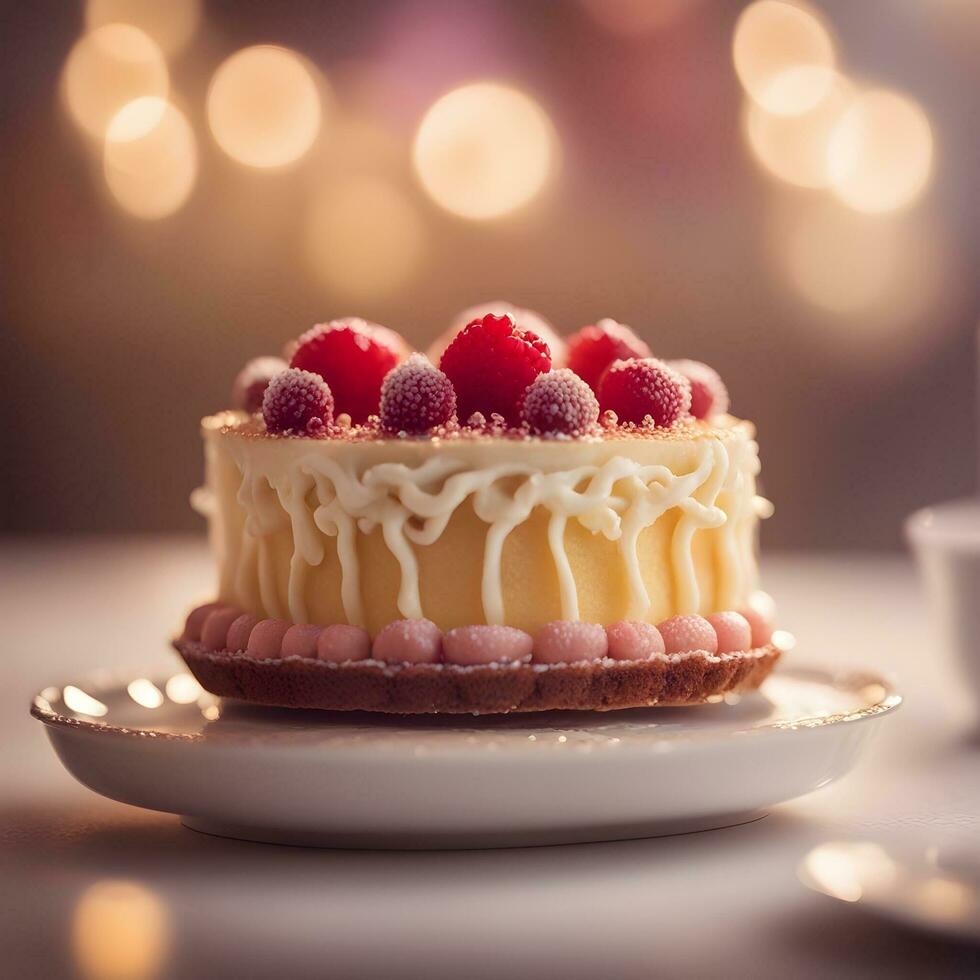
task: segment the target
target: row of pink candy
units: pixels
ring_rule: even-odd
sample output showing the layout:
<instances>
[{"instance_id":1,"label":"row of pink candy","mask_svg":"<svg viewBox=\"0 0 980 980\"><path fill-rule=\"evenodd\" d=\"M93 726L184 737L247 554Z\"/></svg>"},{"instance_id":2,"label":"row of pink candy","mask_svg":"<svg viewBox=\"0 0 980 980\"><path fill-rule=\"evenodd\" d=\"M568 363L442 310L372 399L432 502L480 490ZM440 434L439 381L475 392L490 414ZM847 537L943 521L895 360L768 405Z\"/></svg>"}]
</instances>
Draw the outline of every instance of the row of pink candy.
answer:
<instances>
[{"instance_id":1,"label":"row of pink candy","mask_svg":"<svg viewBox=\"0 0 980 980\"><path fill-rule=\"evenodd\" d=\"M755 609L717 613L706 618L696 615L676 616L657 625L627 620L610 626L561 620L545 624L535 636L514 627L479 625L460 627L444 632L427 619L399 619L382 628L372 642L366 629L340 624L322 627L276 619L260 620L236 608L214 602L194 609L188 617L182 640L198 642L208 651L240 651L257 659L274 659L297 656L337 663L370 659L388 663L447 663L465 666L531 660L536 663L551 664L599 660L607 657L618 660L645 660L655 655L701 651L716 654L744 651L769 644L773 630L767 617Z\"/></svg>"}]
</instances>

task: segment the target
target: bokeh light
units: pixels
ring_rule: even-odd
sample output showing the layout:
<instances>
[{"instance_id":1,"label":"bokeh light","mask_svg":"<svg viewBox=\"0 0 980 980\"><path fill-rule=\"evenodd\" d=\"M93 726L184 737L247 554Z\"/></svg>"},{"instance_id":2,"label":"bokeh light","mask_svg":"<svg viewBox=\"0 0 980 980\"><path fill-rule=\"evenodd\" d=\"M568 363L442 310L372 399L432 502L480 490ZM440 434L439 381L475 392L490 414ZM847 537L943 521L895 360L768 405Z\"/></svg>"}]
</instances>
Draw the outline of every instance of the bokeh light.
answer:
<instances>
[{"instance_id":1,"label":"bokeh light","mask_svg":"<svg viewBox=\"0 0 980 980\"><path fill-rule=\"evenodd\" d=\"M105 879L90 886L77 900L72 920L71 945L75 964L81 976L93 980L147 980L158 975L170 942L169 917L164 903L154 892L142 885L132 881Z\"/></svg>"},{"instance_id":2,"label":"bokeh light","mask_svg":"<svg viewBox=\"0 0 980 980\"><path fill-rule=\"evenodd\" d=\"M115 0L88 0L85 12L86 27L91 30L110 23L122 23L135 26L152 38L167 55L178 54L193 36L199 24L201 15L201 0Z\"/></svg>"},{"instance_id":3,"label":"bokeh light","mask_svg":"<svg viewBox=\"0 0 980 980\"><path fill-rule=\"evenodd\" d=\"M831 88L816 106L808 111L794 116L782 116L768 112L750 98L746 100L744 119L745 134L754 156L766 171L785 182L797 186L811 188L826 188L830 182L828 151L831 135L849 102L853 86L842 76L836 75Z\"/></svg>"},{"instance_id":4,"label":"bokeh light","mask_svg":"<svg viewBox=\"0 0 980 980\"><path fill-rule=\"evenodd\" d=\"M355 299L368 299L390 292L409 281L420 267L427 243L425 226L414 205L396 186L377 176L352 176L333 181L314 198L308 214L307 239L308 258L316 275L332 292Z\"/></svg>"},{"instance_id":5,"label":"bokeh light","mask_svg":"<svg viewBox=\"0 0 980 980\"><path fill-rule=\"evenodd\" d=\"M223 62L213 76L207 96L207 117L213 136L224 152L240 163L257 168L277 168L296 162L307 153L320 132L322 117L321 99L317 80L303 58L294 52L281 47L261 45L240 50Z\"/></svg>"},{"instance_id":6,"label":"bokeh light","mask_svg":"<svg viewBox=\"0 0 980 980\"><path fill-rule=\"evenodd\" d=\"M733 43L733 57L737 74L748 95L768 112L780 115L795 115L813 109L828 93L834 78L835 56L834 43L824 22L806 6L781 0L757 0L744 10L737 21Z\"/></svg>"},{"instance_id":7,"label":"bokeh light","mask_svg":"<svg viewBox=\"0 0 980 980\"><path fill-rule=\"evenodd\" d=\"M102 140L110 121L125 104L144 96L166 98L169 91L169 75L162 51L146 33L129 24L106 24L85 35L73 47L66 61L62 77L62 90L70 115L89 135Z\"/></svg>"},{"instance_id":8,"label":"bokeh light","mask_svg":"<svg viewBox=\"0 0 980 980\"><path fill-rule=\"evenodd\" d=\"M873 367L879 370L906 360L925 346L941 342L939 312L947 302L957 300L951 287L951 258L946 234L938 224L918 215L873 216L857 213L832 200L813 198L809 203L785 202L770 215L770 250L778 271L796 295L825 316L811 323L810 341L831 349L843 359L874 351ZM872 363L867 358L855 363L856 370L871 370Z\"/></svg>"},{"instance_id":9,"label":"bokeh light","mask_svg":"<svg viewBox=\"0 0 980 980\"><path fill-rule=\"evenodd\" d=\"M131 215L145 219L159 219L172 214L184 204L194 186L198 167L196 141L192 130L185 117L176 107L162 99L147 97L135 100L122 108L109 124L104 149L104 175L112 196Z\"/></svg>"},{"instance_id":10,"label":"bokeh light","mask_svg":"<svg viewBox=\"0 0 980 980\"><path fill-rule=\"evenodd\" d=\"M933 137L927 116L920 106L909 98L889 90L877 89L859 93L843 113L831 136L828 149L828 161L830 180L834 191L841 200L857 210L871 213L891 211L906 206L916 199L925 187L931 174L933 157Z\"/></svg>"},{"instance_id":11,"label":"bokeh light","mask_svg":"<svg viewBox=\"0 0 980 980\"><path fill-rule=\"evenodd\" d=\"M532 98L510 87L494 83L475 83L453 90L434 103L421 121L414 143L413 156L417 176L430 197L445 210L462 217L479 220L497 218L523 206L539 193L554 165L555 141L552 125L542 108Z\"/></svg>"}]
</instances>

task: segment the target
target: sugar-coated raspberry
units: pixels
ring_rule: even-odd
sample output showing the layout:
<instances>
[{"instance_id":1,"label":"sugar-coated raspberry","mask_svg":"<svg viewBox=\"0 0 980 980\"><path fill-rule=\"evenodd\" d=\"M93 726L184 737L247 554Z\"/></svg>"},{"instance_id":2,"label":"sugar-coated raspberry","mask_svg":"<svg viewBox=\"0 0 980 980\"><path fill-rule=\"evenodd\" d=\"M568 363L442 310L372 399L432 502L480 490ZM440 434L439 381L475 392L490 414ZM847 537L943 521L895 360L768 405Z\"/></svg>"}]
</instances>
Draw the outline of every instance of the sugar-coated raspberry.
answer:
<instances>
[{"instance_id":1,"label":"sugar-coated raspberry","mask_svg":"<svg viewBox=\"0 0 980 980\"><path fill-rule=\"evenodd\" d=\"M657 627L650 623L639 621L621 621L607 627L608 657L618 660L646 660L665 651L664 641Z\"/></svg>"},{"instance_id":2,"label":"sugar-coated raspberry","mask_svg":"<svg viewBox=\"0 0 980 980\"><path fill-rule=\"evenodd\" d=\"M433 663L440 660L442 645L442 631L432 622L426 619L402 619L390 623L383 627L375 637L372 649L372 657L386 663Z\"/></svg>"},{"instance_id":3,"label":"sugar-coated raspberry","mask_svg":"<svg viewBox=\"0 0 980 980\"><path fill-rule=\"evenodd\" d=\"M470 322L454 339L442 356L440 366L452 383L456 391L458 415L467 420L474 412L481 412L486 418L497 412L513 427L519 424L521 399L525 391L538 375L551 369L551 359L548 346L534 334L517 328L511 316L488 315Z\"/></svg>"},{"instance_id":4,"label":"sugar-coated raspberry","mask_svg":"<svg viewBox=\"0 0 980 980\"><path fill-rule=\"evenodd\" d=\"M519 307L507 301L497 300L471 306L456 315L447 329L431 344L426 353L433 363L439 363L442 355L456 335L475 318L479 318L489 313L497 315L510 315L519 329L531 332L547 344L554 364L562 363L564 359L565 343L554 326L539 313Z\"/></svg>"},{"instance_id":5,"label":"sugar-coated raspberry","mask_svg":"<svg viewBox=\"0 0 980 980\"><path fill-rule=\"evenodd\" d=\"M706 619L698 615L679 615L660 623L658 627L668 654L702 651L712 654L717 653L718 641L714 628Z\"/></svg>"},{"instance_id":6,"label":"sugar-coated raspberry","mask_svg":"<svg viewBox=\"0 0 980 980\"><path fill-rule=\"evenodd\" d=\"M290 367L274 377L267 388L263 399L262 412L268 431L279 434L289 432L299 435L316 435L332 423L334 404L331 389L320 375Z\"/></svg>"},{"instance_id":7,"label":"sugar-coated raspberry","mask_svg":"<svg viewBox=\"0 0 980 980\"><path fill-rule=\"evenodd\" d=\"M668 366L687 379L691 387L691 404L690 413L695 418L704 419L727 412L729 407L729 395L727 389L718 372L706 364L698 361L683 359L668 361Z\"/></svg>"},{"instance_id":8,"label":"sugar-coated raspberry","mask_svg":"<svg viewBox=\"0 0 980 980\"><path fill-rule=\"evenodd\" d=\"M533 646L533 639L529 634L517 628L501 625L475 625L454 628L443 635L443 649L446 662L466 666L491 663L508 663L530 658Z\"/></svg>"},{"instance_id":9,"label":"sugar-coated raspberry","mask_svg":"<svg viewBox=\"0 0 980 980\"><path fill-rule=\"evenodd\" d=\"M605 372L600 382L598 395L602 410L614 410L620 423L644 424L648 416L657 427L667 427L690 412L691 392L688 381L659 360L652 358L615 361Z\"/></svg>"},{"instance_id":10,"label":"sugar-coated raspberry","mask_svg":"<svg viewBox=\"0 0 980 980\"><path fill-rule=\"evenodd\" d=\"M416 353L392 370L385 378L381 389L380 416L382 428L390 432L422 433L453 420L456 412L456 394L448 377L431 363L425 355Z\"/></svg>"},{"instance_id":11,"label":"sugar-coated raspberry","mask_svg":"<svg viewBox=\"0 0 980 980\"><path fill-rule=\"evenodd\" d=\"M753 647L751 626L747 619L739 613L729 611L714 614L707 617L717 636L717 650L718 654L747 651Z\"/></svg>"},{"instance_id":12,"label":"sugar-coated raspberry","mask_svg":"<svg viewBox=\"0 0 980 980\"><path fill-rule=\"evenodd\" d=\"M395 367L405 352L404 342L392 331L355 317L317 325L302 335L290 361L291 367L315 373L325 380L333 393L337 410L349 414L355 423L361 423L378 410L382 382L390 370Z\"/></svg>"},{"instance_id":13,"label":"sugar-coated raspberry","mask_svg":"<svg viewBox=\"0 0 980 980\"><path fill-rule=\"evenodd\" d=\"M648 358L652 356L650 348L631 328L607 317L593 325L585 326L569 338L567 345L566 366L588 383L593 390L597 390L600 379L606 368L615 361L633 358Z\"/></svg>"},{"instance_id":14,"label":"sugar-coated raspberry","mask_svg":"<svg viewBox=\"0 0 980 980\"><path fill-rule=\"evenodd\" d=\"M288 365L282 358L274 356L261 356L248 361L236 377L232 390L232 402L234 407L253 414L261 411L264 393L269 383L275 375L286 369Z\"/></svg>"},{"instance_id":15,"label":"sugar-coated raspberry","mask_svg":"<svg viewBox=\"0 0 980 980\"><path fill-rule=\"evenodd\" d=\"M598 422L599 404L593 392L586 382L569 369L558 369L538 375L524 393L521 406L521 417L534 433L541 435L556 434L578 435L584 433Z\"/></svg>"},{"instance_id":16,"label":"sugar-coated raspberry","mask_svg":"<svg viewBox=\"0 0 980 980\"><path fill-rule=\"evenodd\" d=\"M561 620L548 623L540 628L534 638L533 661L539 663L572 663L602 659L608 654L608 642L605 630L600 624Z\"/></svg>"}]
</instances>

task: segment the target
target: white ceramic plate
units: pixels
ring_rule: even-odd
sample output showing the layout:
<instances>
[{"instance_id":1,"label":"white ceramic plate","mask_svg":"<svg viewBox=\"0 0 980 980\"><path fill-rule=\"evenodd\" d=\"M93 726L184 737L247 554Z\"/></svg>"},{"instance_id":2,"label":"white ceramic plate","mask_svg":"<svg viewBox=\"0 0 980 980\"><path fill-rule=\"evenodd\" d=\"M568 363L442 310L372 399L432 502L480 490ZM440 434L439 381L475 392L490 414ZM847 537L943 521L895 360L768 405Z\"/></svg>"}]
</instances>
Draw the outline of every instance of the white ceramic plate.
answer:
<instances>
[{"instance_id":1,"label":"white ceramic plate","mask_svg":"<svg viewBox=\"0 0 980 980\"><path fill-rule=\"evenodd\" d=\"M908 841L838 841L825 843L811 850L799 867L799 878L811 889L836 900L855 904L882 918L929 932L980 943L980 859L974 838L966 843L917 846Z\"/></svg>"},{"instance_id":2,"label":"white ceramic plate","mask_svg":"<svg viewBox=\"0 0 980 980\"><path fill-rule=\"evenodd\" d=\"M203 692L189 674L48 688L36 697L31 712L42 721L63 764L82 783L104 796L142 807L179 814L187 826L210 833L264 841L355 847L487 847L620 839L726 826L759 817L767 808L830 783L849 771L880 719L897 707L901 700L882 679L866 675L833 677L821 671L781 670L752 695L697 707L641 709L605 713L563 712L473 718L326 713L264 708L218 700Z\"/></svg>"}]
</instances>

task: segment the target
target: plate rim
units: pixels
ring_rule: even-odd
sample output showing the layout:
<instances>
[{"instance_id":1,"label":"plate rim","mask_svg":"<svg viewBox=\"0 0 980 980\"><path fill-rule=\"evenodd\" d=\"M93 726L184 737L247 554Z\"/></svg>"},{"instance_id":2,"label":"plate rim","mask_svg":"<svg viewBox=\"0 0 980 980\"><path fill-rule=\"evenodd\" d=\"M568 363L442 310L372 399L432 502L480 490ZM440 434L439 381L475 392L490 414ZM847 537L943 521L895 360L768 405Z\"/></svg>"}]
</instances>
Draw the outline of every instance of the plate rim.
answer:
<instances>
[{"instance_id":1,"label":"plate rim","mask_svg":"<svg viewBox=\"0 0 980 980\"><path fill-rule=\"evenodd\" d=\"M843 711L803 718L792 722L772 722L744 729L740 734L811 731L842 725L859 724L894 712L905 702L890 677L863 669L834 670L806 665L783 667L773 678L788 674L799 680L822 683L840 689L856 691L866 687L876 686L882 688L882 695L876 700L852 711ZM159 741L202 742L217 744L218 740L201 732L165 732L119 725L112 722L69 715L55 709L44 695L53 685L48 685L32 697L29 713L49 729L105 735L116 738ZM101 671L93 673L90 680L70 680L57 686L62 690L68 686L76 686L96 697L100 692L125 690L131 680L146 678L162 689L166 683L159 671L137 672L130 668L121 668L108 673ZM678 741L696 743L717 733L707 731L677 736ZM480 716L492 720L494 715Z\"/></svg>"}]
</instances>

